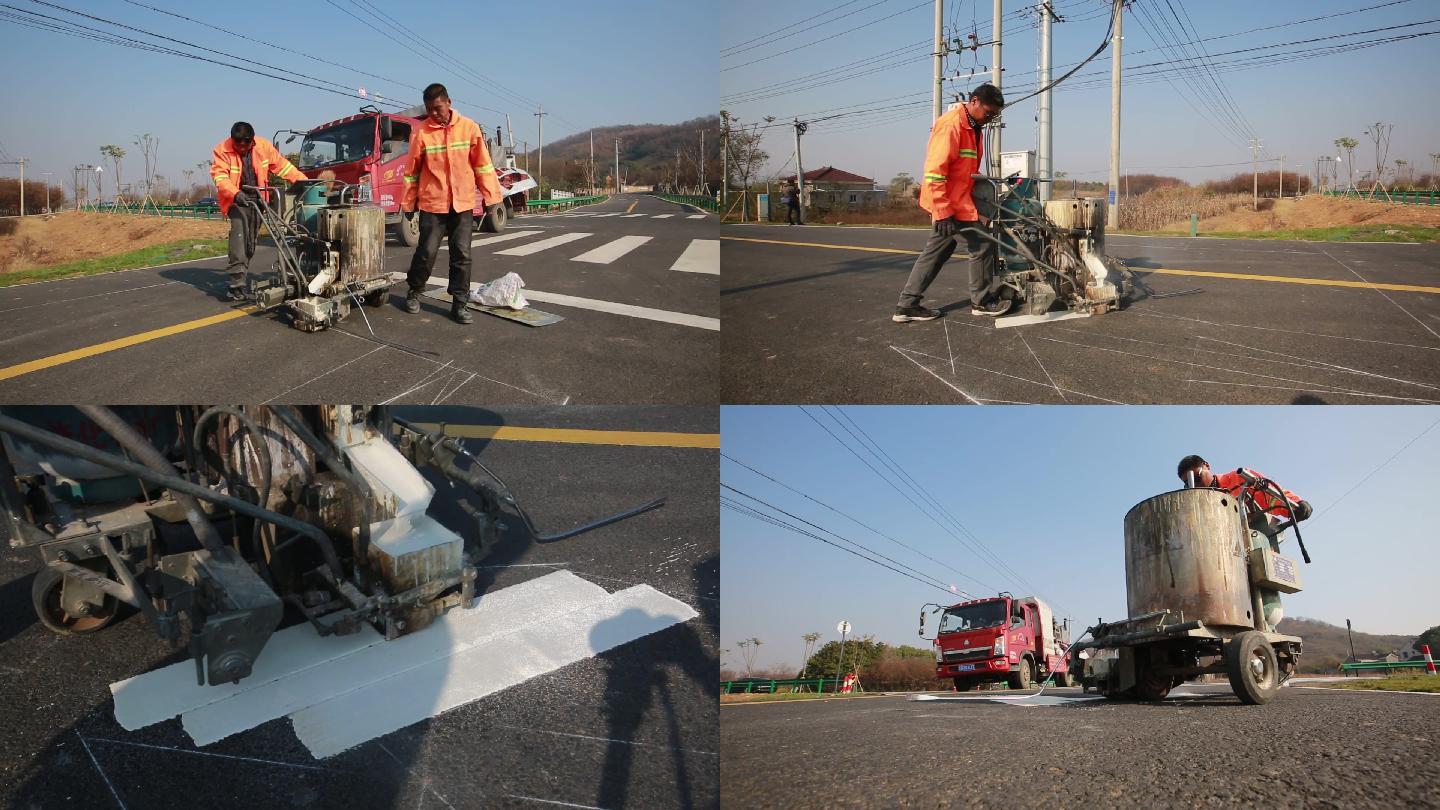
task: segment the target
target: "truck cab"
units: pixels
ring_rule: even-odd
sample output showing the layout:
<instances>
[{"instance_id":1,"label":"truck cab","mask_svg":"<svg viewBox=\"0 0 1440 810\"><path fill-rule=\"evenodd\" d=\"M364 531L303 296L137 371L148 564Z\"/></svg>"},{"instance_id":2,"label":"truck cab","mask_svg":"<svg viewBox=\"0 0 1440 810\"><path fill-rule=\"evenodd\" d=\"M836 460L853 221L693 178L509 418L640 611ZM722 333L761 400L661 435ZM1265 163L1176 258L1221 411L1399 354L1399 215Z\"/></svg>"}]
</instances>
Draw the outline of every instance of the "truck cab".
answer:
<instances>
[{"instance_id":1,"label":"truck cab","mask_svg":"<svg viewBox=\"0 0 1440 810\"><path fill-rule=\"evenodd\" d=\"M396 113L384 113L373 107L363 107L358 114L322 124L304 133L297 167L309 177L318 177L321 172L333 172L335 180L368 187L368 198L379 204L384 212L386 228L397 236L403 244L414 248L419 242L419 215L406 215L400 211L410 135L426 116L422 105ZM514 152L494 138L486 137L504 197L503 202L486 210L477 194L475 219L481 229L490 232L502 232L512 217L525 210L529 192L539 186L529 174L514 166ZM368 199L362 191L361 199Z\"/></svg>"},{"instance_id":2,"label":"truck cab","mask_svg":"<svg viewBox=\"0 0 1440 810\"><path fill-rule=\"evenodd\" d=\"M1053 675L1058 685L1069 686L1070 680L1067 664L1068 630L1054 619L1048 605L1036 598L1015 598L1006 592L996 597L967 601L944 607L934 606L941 615L937 634L933 641L938 678L951 680L958 691L970 691L980 684L1005 681L1014 689L1024 689ZM921 635L924 635L924 609L921 618Z\"/></svg>"}]
</instances>

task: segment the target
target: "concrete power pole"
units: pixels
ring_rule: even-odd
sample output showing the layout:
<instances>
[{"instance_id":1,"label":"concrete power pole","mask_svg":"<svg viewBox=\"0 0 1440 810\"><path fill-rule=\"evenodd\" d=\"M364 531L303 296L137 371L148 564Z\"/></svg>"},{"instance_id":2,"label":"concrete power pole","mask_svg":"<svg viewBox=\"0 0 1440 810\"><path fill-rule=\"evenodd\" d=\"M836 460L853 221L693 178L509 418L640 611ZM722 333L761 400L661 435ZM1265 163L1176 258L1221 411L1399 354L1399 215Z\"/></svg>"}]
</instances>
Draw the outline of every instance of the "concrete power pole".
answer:
<instances>
[{"instance_id":1,"label":"concrete power pole","mask_svg":"<svg viewBox=\"0 0 1440 810\"><path fill-rule=\"evenodd\" d=\"M538 160L537 181L543 183L543 118L546 114L541 106L534 115L538 118L539 127L538 134Z\"/></svg>"},{"instance_id":2,"label":"concrete power pole","mask_svg":"<svg viewBox=\"0 0 1440 810\"><path fill-rule=\"evenodd\" d=\"M1283 200L1284 161L1285 157L1283 154L1279 156L1279 198Z\"/></svg>"},{"instance_id":3,"label":"concrete power pole","mask_svg":"<svg viewBox=\"0 0 1440 810\"><path fill-rule=\"evenodd\" d=\"M992 74L992 84L998 88L1002 88L1002 20L1003 4L1002 0L993 0L992 49L994 64ZM1001 173L1000 153L1002 148L1001 139L1002 123L997 122L988 126L992 141L985 150L988 169L986 174L997 176Z\"/></svg>"},{"instance_id":4,"label":"concrete power pole","mask_svg":"<svg viewBox=\"0 0 1440 810\"><path fill-rule=\"evenodd\" d=\"M620 139L616 138L615 141L615 173L616 193L617 195L621 193L621 185L620 170L619 155L618 151L620 143Z\"/></svg>"},{"instance_id":5,"label":"concrete power pole","mask_svg":"<svg viewBox=\"0 0 1440 810\"><path fill-rule=\"evenodd\" d=\"M1253 210L1258 211L1258 152L1261 147L1261 141L1258 139L1251 139L1252 163L1252 172L1254 177L1253 190Z\"/></svg>"},{"instance_id":6,"label":"concrete power pole","mask_svg":"<svg viewBox=\"0 0 1440 810\"><path fill-rule=\"evenodd\" d=\"M3 161L4 164L19 166L19 172L20 192L19 196L20 214L21 218L25 216L24 192L25 184L24 176L25 166L29 159L24 157L11 161Z\"/></svg>"},{"instance_id":7,"label":"concrete power pole","mask_svg":"<svg viewBox=\"0 0 1440 810\"><path fill-rule=\"evenodd\" d=\"M589 132L590 138L590 168L589 177L590 193L593 197L595 191L594 174L594 146L593 129Z\"/></svg>"},{"instance_id":8,"label":"concrete power pole","mask_svg":"<svg viewBox=\"0 0 1440 810\"><path fill-rule=\"evenodd\" d=\"M702 195L706 195L707 191L705 179L705 163L704 130L700 130L700 149L698 167L699 178L698 179L698 186Z\"/></svg>"},{"instance_id":9,"label":"concrete power pole","mask_svg":"<svg viewBox=\"0 0 1440 810\"><path fill-rule=\"evenodd\" d=\"M1116 5L1114 10L1115 22L1112 44L1112 120L1109 192L1106 226L1110 229L1119 229L1119 184L1120 162L1121 94L1123 24L1124 0L1115 0Z\"/></svg>"},{"instance_id":10,"label":"concrete power pole","mask_svg":"<svg viewBox=\"0 0 1440 810\"><path fill-rule=\"evenodd\" d=\"M1052 95L1050 90L1046 90L1038 96L1038 123L1039 127L1037 172L1039 181L1039 195L1042 203L1052 199L1053 181ZM1052 20L1056 17L1047 0L1041 0L1038 7L1041 18L1041 43L1039 85L1043 88L1051 83Z\"/></svg>"},{"instance_id":11,"label":"concrete power pole","mask_svg":"<svg viewBox=\"0 0 1440 810\"><path fill-rule=\"evenodd\" d=\"M803 167L801 157L801 137L809 125L796 119L794 123L795 135L795 152L797 168L797 191L802 212L806 208L806 202Z\"/></svg>"},{"instance_id":12,"label":"concrete power pole","mask_svg":"<svg viewBox=\"0 0 1440 810\"><path fill-rule=\"evenodd\" d=\"M946 50L944 38L943 23L943 0L935 0L934 7L934 42L933 65L932 108L932 122L940 117L943 113L943 63Z\"/></svg>"},{"instance_id":13,"label":"concrete power pole","mask_svg":"<svg viewBox=\"0 0 1440 810\"><path fill-rule=\"evenodd\" d=\"M51 210L50 207L50 182L47 177L53 176L53 172L43 172L42 175L47 178L45 182L46 198L45 213L49 214Z\"/></svg>"}]
</instances>

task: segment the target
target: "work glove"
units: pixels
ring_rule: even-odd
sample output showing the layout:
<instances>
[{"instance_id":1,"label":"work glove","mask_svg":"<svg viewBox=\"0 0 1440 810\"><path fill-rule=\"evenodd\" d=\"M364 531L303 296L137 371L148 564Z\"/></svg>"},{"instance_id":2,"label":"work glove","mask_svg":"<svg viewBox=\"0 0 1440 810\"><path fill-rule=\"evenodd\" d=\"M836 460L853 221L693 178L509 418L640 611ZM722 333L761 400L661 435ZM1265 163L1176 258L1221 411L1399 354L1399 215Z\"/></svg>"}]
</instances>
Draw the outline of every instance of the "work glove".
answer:
<instances>
[{"instance_id":1,"label":"work glove","mask_svg":"<svg viewBox=\"0 0 1440 810\"><path fill-rule=\"evenodd\" d=\"M957 236L962 224L952 216L934 223L934 230L936 234L949 238Z\"/></svg>"},{"instance_id":2,"label":"work glove","mask_svg":"<svg viewBox=\"0 0 1440 810\"><path fill-rule=\"evenodd\" d=\"M1302 500L1298 504L1294 505L1293 509L1296 521L1303 521L1312 516L1313 510L1310 504L1306 501Z\"/></svg>"}]
</instances>

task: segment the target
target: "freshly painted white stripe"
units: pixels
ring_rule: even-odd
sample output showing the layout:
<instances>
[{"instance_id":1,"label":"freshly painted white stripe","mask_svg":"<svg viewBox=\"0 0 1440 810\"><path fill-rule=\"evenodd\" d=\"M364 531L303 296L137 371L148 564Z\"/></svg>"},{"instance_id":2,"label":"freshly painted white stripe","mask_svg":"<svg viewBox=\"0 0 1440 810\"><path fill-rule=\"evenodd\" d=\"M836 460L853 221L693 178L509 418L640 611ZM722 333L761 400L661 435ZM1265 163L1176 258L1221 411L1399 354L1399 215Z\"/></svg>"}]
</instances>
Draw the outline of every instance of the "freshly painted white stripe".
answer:
<instances>
[{"instance_id":1,"label":"freshly painted white stripe","mask_svg":"<svg viewBox=\"0 0 1440 810\"><path fill-rule=\"evenodd\" d=\"M696 617L695 609L644 584L618 592L598 604L485 641L455 655L423 663L379 681L291 714L296 734L316 758L330 757L367 741Z\"/></svg>"},{"instance_id":2,"label":"freshly painted white stripe","mask_svg":"<svg viewBox=\"0 0 1440 810\"><path fill-rule=\"evenodd\" d=\"M674 216L673 214L662 214L660 215L654 215L652 218L662 219L667 218Z\"/></svg>"},{"instance_id":3,"label":"freshly painted white stripe","mask_svg":"<svg viewBox=\"0 0 1440 810\"><path fill-rule=\"evenodd\" d=\"M574 232L555 236L518 247L495 252L498 255L527 256L574 241L588 237L593 234Z\"/></svg>"},{"instance_id":4,"label":"freshly painted white stripe","mask_svg":"<svg viewBox=\"0 0 1440 810\"><path fill-rule=\"evenodd\" d=\"M720 331L720 319L680 313L633 305L527 289L523 293L528 300L557 304L595 311L717 331ZM444 285L448 283L445 277L433 276L427 281L431 285ZM472 290L478 286L478 282L471 282Z\"/></svg>"},{"instance_id":5,"label":"freshly painted white stripe","mask_svg":"<svg viewBox=\"0 0 1440 810\"><path fill-rule=\"evenodd\" d=\"M688 219L705 219L707 215L701 214L693 214L686 217Z\"/></svg>"},{"instance_id":6,"label":"freshly painted white stripe","mask_svg":"<svg viewBox=\"0 0 1440 810\"><path fill-rule=\"evenodd\" d=\"M720 271L720 239L693 239L686 249L669 269L675 271L701 273L718 275Z\"/></svg>"},{"instance_id":7,"label":"freshly painted white stripe","mask_svg":"<svg viewBox=\"0 0 1440 810\"><path fill-rule=\"evenodd\" d=\"M442 660L470 648L533 625L554 620L610 598L604 588L563 570L480 596L471 610L453 609L424 630L367 648L323 666L313 667L261 688L183 714L181 724L197 745L206 745L271 720L347 693L429 662Z\"/></svg>"},{"instance_id":8,"label":"freshly painted white stripe","mask_svg":"<svg viewBox=\"0 0 1440 810\"><path fill-rule=\"evenodd\" d=\"M609 213L602 213L594 215L596 218L611 217L620 216L620 212L611 212Z\"/></svg>"},{"instance_id":9,"label":"freshly painted white stripe","mask_svg":"<svg viewBox=\"0 0 1440 810\"><path fill-rule=\"evenodd\" d=\"M649 236L623 236L608 243L571 259L571 260L601 264L609 264L654 238Z\"/></svg>"},{"instance_id":10,"label":"freshly painted white stripe","mask_svg":"<svg viewBox=\"0 0 1440 810\"><path fill-rule=\"evenodd\" d=\"M488 237L481 237L472 239L471 246L476 246L487 245L529 237L544 232L539 230L523 230L521 231L515 231ZM439 248L443 250L448 249L449 245L444 245Z\"/></svg>"},{"instance_id":11,"label":"freshly painted white stripe","mask_svg":"<svg viewBox=\"0 0 1440 810\"><path fill-rule=\"evenodd\" d=\"M272 635L256 661L251 675L236 684L197 686L194 661L187 660L109 685L114 698L116 721L127 730L133 730L168 719L197 708L266 686L291 675L332 661L383 641L383 637L367 624L352 635L322 637L307 623L282 630Z\"/></svg>"},{"instance_id":12,"label":"freshly painted white stripe","mask_svg":"<svg viewBox=\"0 0 1440 810\"><path fill-rule=\"evenodd\" d=\"M622 218L630 218L645 217L650 215L641 213L639 214L626 214L622 215Z\"/></svg>"}]
</instances>

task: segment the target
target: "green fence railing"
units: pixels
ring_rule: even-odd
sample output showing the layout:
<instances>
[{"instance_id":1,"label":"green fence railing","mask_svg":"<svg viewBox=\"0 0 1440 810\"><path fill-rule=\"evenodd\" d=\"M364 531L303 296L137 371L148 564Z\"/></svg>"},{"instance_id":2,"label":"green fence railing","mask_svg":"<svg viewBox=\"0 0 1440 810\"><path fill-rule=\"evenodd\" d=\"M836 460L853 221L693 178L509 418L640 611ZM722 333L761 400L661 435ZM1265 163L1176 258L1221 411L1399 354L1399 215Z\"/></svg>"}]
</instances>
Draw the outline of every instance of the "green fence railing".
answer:
<instances>
[{"instance_id":1,"label":"green fence railing","mask_svg":"<svg viewBox=\"0 0 1440 810\"><path fill-rule=\"evenodd\" d=\"M1412 660L1400 662L1358 662L1341 664L1341 669L1343 673L1383 671L1388 674L1395 670L1416 670L1422 672L1426 671L1426 664L1424 660Z\"/></svg>"},{"instance_id":2,"label":"green fence railing","mask_svg":"<svg viewBox=\"0 0 1440 810\"><path fill-rule=\"evenodd\" d=\"M844 678L816 678L810 679L768 680L754 679L721 682L721 694L741 694L791 692L823 692L827 691L836 692Z\"/></svg>"},{"instance_id":3,"label":"green fence railing","mask_svg":"<svg viewBox=\"0 0 1440 810\"><path fill-rule=\"evenodd\" d=\"M655 194L661 199L669 201L674 203L690 205L713 212L718 211L718 203L716 199L705 196L683 195Z\"/></svg>"},{"instance_id":4,"label":"green fence railing","mask_svg":"<svg viewBox=\"0 0 1440 810\"><path fill-rule=\"evenodd\" d=\"M1352 198L1372 201L1411 205L1435 205L1440 204L1440 191L1433 190L1427 191L1407 191L1399 192L1393 191L1386 193L1377 191L1372 195L1370 191L1362 191L1351 190L1347 191L1324 191L1322 196Z\"/></svg>"},{"instance_id":5,"label":"green fence railing","mask_svg":"<svg viewBox=\"0 0 1440 810\"><path fill-rule=\"evenodd\" d=\"M100 213L116 213L155 216L171 218L211 219L221 219L219 206L205 205L118 205L81 205L81 211Z\"/></svg>"},{"instance_id":6,"label":"green fence railing","mask_svg":"<svg viewBox=\"0 0 1440 810\"><path fill-rule=\"evenodd\" d=\"M605 195L542 200L527 200L527 210L533 212L538 211L544 213L566 210L575 206L592 204L606 201L609 197Z\"/></svg>"}]
</instances>

